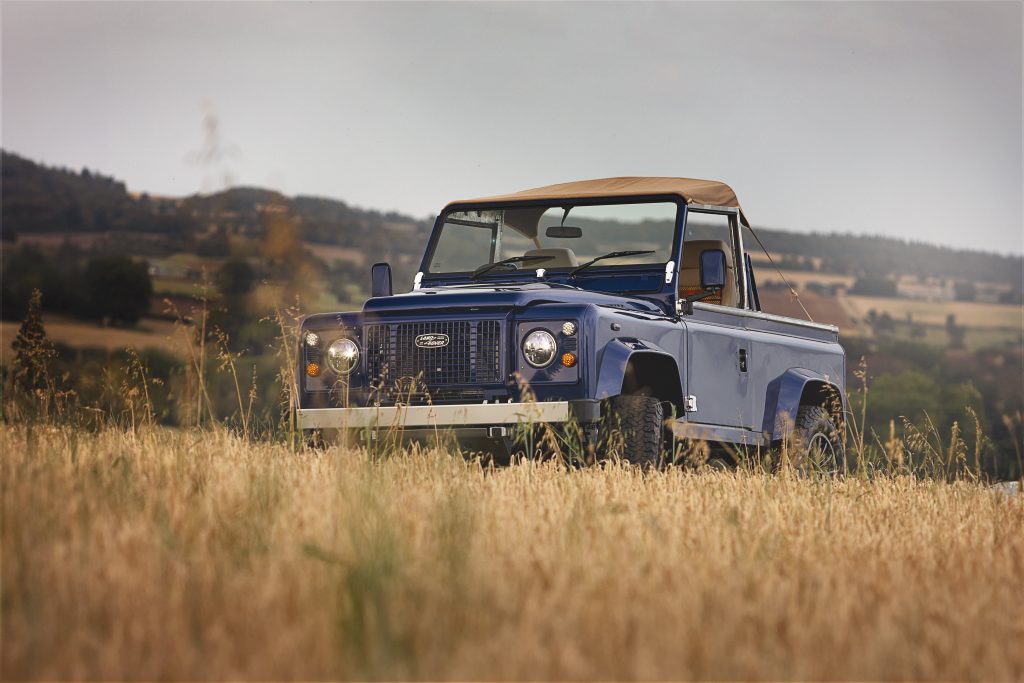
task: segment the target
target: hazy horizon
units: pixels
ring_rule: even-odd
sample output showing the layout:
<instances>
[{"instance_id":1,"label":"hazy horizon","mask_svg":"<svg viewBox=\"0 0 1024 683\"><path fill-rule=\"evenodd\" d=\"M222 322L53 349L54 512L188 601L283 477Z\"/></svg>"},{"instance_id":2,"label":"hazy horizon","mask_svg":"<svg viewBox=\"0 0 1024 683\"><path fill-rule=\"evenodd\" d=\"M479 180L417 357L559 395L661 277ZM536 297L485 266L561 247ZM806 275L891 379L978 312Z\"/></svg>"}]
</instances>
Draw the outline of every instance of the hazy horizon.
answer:
<instances>
[{"instance_id":1,"label":"hazy horizon","mask_svg":"<svg viewBox=\"0 0 1024 683\"><path fill-rule=\"evenodd\" d=\"M1022 254L1021 5L1015 2L522 4L54 3L2 3L2 147L46 165L92 169L125 181L131 191L178 197L234 184L339 199L351 205L423 218L435 214L447 201L587 178L627 175L704 177L732 184L755 226L796 231L871 235L1017 255ZM220 124L215 146L202 127L211 114Z\"/></svg>"}]
</instances>

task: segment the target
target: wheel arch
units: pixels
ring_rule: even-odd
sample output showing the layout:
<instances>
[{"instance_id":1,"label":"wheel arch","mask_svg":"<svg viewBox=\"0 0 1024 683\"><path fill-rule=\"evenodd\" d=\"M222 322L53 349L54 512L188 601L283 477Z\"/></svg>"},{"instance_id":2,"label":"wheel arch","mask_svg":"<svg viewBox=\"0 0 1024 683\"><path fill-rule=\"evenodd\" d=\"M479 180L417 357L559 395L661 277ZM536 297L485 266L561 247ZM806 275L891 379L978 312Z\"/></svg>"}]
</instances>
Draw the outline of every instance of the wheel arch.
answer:
<instances>
[{"instance_id":1,"label":"wheel arch","mask_svg":"<svg viewBox=\"0 0 1024 683\"><path fill-rule=\"evenodd\" d=\"M798 410L802 406L818 406L827 410L832 417L841 435L845 435L845 418L846 410L845 397L840 386L829 378L814 371L803 368L792 368L769 384L766 399L766 407L763 426L763 432L770 435L772 443L778 442L791 437Z\"/></svg>"},{"instance_id":2,"label":"wheel arch","mask_svg":"<svg viewBox=\"0 0 1024 683\"><path fill-rule=\"evenodd\" d=\"M677 415L681 415L683 408L683 393L678 363L672 355L648 343L635 340L616 339L607 345L599 368L597 398L603 399L621 395L650 395L672 404L675 408Z\"/></svg>"}]
</instances>

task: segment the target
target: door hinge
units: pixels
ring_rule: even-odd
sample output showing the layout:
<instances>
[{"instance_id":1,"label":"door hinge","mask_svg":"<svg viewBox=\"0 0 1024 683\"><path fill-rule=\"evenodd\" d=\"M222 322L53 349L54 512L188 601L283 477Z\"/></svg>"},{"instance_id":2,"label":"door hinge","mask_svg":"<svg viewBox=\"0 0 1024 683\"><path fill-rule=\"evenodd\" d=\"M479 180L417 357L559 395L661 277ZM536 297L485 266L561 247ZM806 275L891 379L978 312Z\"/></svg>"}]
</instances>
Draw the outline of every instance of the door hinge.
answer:
<instances>
[{"instance_id":1,"label":"door hinge","mask_svg":"<svg viewBox=\"0 0 1024 683\"><path fill-rule=\"evenodd\" d=\"M689 413L693 412L697 412L697 397L694 395L687 395L684 399L684 408L685 412Z\"/></svg>"}]
</instances>

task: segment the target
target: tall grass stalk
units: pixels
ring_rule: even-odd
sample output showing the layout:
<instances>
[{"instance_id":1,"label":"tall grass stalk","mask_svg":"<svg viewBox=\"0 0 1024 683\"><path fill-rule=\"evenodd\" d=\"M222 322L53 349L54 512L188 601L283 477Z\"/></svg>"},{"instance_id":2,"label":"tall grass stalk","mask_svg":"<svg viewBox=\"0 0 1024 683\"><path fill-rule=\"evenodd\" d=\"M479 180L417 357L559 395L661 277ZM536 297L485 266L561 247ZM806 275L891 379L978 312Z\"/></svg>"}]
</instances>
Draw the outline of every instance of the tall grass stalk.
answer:
<instances>
[{"instance_id":1,"label":"tall grass stalk","mask_svg":"<svg viewBox=\"0 0 1024 683\"><path fill-rule=\"evenodd\" d=\"M299 332L303 313L300 298L296 296L294 303L289 306L275 308L273 320L278 329L276 352L280 365L278 378L282 388L281 405L281 418L282 430L293 448L298 448L301 438L295 416L298 405L299 391L297 369L298 364L297 351L299 347Z\"/></svg>"}]
</instances>

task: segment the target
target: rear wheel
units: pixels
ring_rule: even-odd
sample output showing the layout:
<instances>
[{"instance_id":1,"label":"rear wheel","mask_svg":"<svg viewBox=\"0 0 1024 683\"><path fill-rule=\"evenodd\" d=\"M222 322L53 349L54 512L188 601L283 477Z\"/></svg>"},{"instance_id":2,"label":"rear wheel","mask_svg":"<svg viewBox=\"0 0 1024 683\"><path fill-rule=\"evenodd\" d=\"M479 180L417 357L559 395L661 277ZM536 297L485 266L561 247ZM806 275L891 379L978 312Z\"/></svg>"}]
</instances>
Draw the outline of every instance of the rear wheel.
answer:
<instances>
[{"instance_id":1,"label":"rear wheel","mask_svg":"<svg viewBox=\"0 0 1024 683\"><path fill-rule=\"evenodd\" d=\"M792 455L791 459L796 467L804 473L820 473L829 476L834 476L845 471L845 452L840 431L829 412L825 408L818 406L801 406L797 414L791 447Z\"/></svg>"},{"instance_id":2,"label":"rear wheel","mask_svg":"<svg viewBox=\"0 0 1024 683\"><path fill-rule=\"evenodd\" d=\"M664 408L662 402L654 397L639 395L621 395L609 400L610 419L606 421L605 436L602 440L604 448L619 449L624 460L643 467L657 467L661 462L665 442L664 431ZM615 438L617 432L619 439Z\"/></svg>"}]
</instances>

